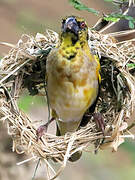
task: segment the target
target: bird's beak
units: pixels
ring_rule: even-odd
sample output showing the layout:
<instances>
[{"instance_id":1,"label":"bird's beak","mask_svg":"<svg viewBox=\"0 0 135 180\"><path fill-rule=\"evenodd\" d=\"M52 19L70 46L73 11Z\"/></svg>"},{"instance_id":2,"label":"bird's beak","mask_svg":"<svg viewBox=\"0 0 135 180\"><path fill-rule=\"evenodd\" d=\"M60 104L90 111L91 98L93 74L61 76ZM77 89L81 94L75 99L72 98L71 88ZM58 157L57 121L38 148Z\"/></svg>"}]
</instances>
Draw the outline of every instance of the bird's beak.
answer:
<instances>
[{"instance_id":1,"label":"bird's beak","mask_svg":"<svg viewBox=\"0 0 135 180\"><path fill-rule=\"evenodd\" d=\"M67 19L63 26L62 31L65 32L72 32L76 34L77 36L79 29L79 27L75 19L71 18L72 19Z\"/></svg>"}]
</instances>

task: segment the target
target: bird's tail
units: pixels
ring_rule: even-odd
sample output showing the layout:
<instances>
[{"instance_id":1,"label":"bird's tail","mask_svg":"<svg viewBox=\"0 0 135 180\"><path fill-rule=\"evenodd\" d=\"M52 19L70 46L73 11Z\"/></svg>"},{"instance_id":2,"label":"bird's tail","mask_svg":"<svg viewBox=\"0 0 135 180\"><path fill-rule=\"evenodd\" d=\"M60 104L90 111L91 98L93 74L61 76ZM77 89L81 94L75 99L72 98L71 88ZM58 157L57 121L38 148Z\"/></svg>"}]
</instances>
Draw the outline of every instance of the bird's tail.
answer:
<instances>
[{"instance_id":1,"label":"bird's tail","mask_svg":"<svg viewBox=\"0 0 135 180\"><path fill-rule=\"evenodd\" d=\"M73 153L69 159L69 161L74 162L80 159L81 155L82 155L82 151L78 151L74 153L74 155Z\"/></svg>"},{"instance_id":2,"label":"bird's tail","mask_svg":"<svg viewBox=\"0 0 135 180\"><path fill-rule=\"evenodd\" d=\"M78 151L74 153L74 155L73 153L69 159L70 162L74 162L80 159L81 155L82 155L82 151ZM57 126L56 136L57 134L57 136L61 136L59 128L57 123L56 122Z\"/></svg>"}]
</instances>

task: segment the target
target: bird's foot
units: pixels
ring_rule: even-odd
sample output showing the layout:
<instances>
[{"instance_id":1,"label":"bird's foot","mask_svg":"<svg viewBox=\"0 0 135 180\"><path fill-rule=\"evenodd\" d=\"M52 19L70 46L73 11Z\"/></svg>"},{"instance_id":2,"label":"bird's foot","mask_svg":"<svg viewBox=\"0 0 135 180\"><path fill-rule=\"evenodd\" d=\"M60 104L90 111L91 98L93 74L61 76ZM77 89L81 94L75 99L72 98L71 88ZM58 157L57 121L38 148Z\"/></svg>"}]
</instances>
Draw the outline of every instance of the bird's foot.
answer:
<instances>
[{"instance_id":1,"label":"bird's foot","mask_svg":"<svg viewBox=\"0 0 135 180\"><path fill-rule=\"evenodd\" d=\"M101 131L102 131L103 135L104 136L105 134L105 123L103 117L101 113L94 113L93 116L94 120L96 124L97 129ZM95 143L95 154L99 153L98 152L98 150L101 144L103 144L103 143L105 139L106 138L101 139L103 140L99 139L97 139Z\"/></svg>"},{"instance_id":2,"label":"bird's foot","mask_svg":"<svg viewBox=\"0 0 135 180\"><path fill-rule=\"evenodd\" d=\"M95 122L97 127L97 129L101 130L104 136L105 130L105 123L103 117L101 113L94 113L93 116Z\"/></svg>"},{"instance_id":3,"label":"bird's foot","mask_svg":"<svg viewBox=\"0 0 135 180\"><path fill-rule=\"evenodd\" d=\"M42 125L39 127L38 128L36 132L37 134L37 142L47 131L48 127L48 123L47 123L43 125Z\"/></svg>"},{"instance_id":4,"label":"bird's foot","mask_svg":"<svg viewBox=\"0 0 135 180\"><path fill-rule=\"evenodd\" d=\"M55 120L55 118L51 118L46 124L42 125L38 128L36 132L37 134L37 141L46 133L48 128L49 124Z\"/></svg>"}]
</instances>

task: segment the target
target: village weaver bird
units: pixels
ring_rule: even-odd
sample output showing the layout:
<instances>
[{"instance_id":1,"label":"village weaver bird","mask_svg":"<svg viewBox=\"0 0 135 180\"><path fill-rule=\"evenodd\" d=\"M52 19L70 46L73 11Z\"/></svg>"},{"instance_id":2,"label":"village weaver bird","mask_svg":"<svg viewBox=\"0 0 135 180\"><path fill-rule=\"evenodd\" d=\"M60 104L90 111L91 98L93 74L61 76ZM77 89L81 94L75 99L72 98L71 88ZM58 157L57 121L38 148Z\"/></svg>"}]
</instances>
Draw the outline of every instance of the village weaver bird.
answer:
<instances>
[{"instance_id":1,"label":"village weaver bird","mask_svg":"<svg viewBox=\"0 0 135 180\"><path fill-rule=\"evenodd\" d=\"M84 19L79 17L74 16L70 16L63 19L60 38L60 42L58 46L51 51L47 59L46 65L47 79L47 88L49 103L52 110L52 117L56 118L57 128L57 135L64 135L68 132L72 132L76 131L79 127L81 123L83 116L88 109L93 105L97 98L99 89L99 84L101 80L100 73L99 74L100 69L100 65L99 60L97 56L91 53L90 48L88 44L88 28L87 24ZM74 161L80 158L81 152L79 151L71 156L69 160ZM38 135L41 136L43 128L38 128Z\"/></svg>"}]
</instances>

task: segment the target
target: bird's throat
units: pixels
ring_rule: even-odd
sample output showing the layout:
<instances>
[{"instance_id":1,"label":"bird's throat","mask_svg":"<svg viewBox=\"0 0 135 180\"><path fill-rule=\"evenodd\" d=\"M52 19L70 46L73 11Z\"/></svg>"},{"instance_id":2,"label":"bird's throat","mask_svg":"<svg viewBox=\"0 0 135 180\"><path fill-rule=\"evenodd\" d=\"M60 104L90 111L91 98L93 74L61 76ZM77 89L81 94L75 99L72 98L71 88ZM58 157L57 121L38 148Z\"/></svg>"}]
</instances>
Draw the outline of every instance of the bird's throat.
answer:
<instances>
[{"instance_id":1,"label":"bird's throat","mask_svg":"<svg viewBox=\"0 0 135 180\"><path fill-rule=\"evenodd\" d=\"M74 46L77 42L79 40L78 36L73 34L74 33L64 33L63 35L62 33L61 42L61 43L65 45L66 47L66 45L69 46Z\"/></svg>"},{"instance_id":2,"label":"bird's throat","mask_svg":"<svg viewBox=\"0 0 135 180\"><path fill-rule=\"evenodd\" d=\"M60 49L62 50L62 56L68 59L68 60L72 60L77 54L79 50L79 49L83 49L84 42L83 42L78 39L79 38L73 35L75 34L70 34L72 33L64 35L63 34L61 41Z\"/></svg>"}]
</instances>

